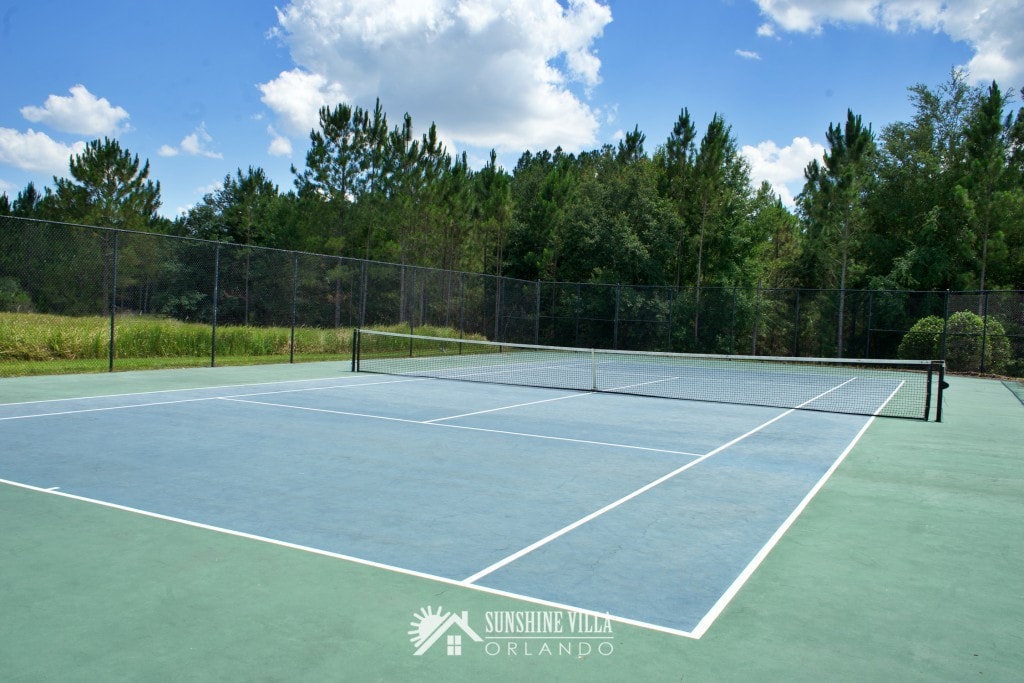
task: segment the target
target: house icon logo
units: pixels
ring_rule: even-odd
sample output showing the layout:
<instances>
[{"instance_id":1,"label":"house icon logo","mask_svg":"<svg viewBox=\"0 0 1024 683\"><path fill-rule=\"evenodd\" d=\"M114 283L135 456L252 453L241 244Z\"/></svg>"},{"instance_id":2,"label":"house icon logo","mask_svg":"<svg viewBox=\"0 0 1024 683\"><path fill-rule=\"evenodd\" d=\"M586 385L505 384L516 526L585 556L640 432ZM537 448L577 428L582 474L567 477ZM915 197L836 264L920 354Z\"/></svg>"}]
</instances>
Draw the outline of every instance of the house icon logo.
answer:
<instances>
[{"instance_id":1,"label":"house icon logo","mask_svg":"<svg viewBox=\"0 0 1024 683\"><path fill-rule=\"evenodd\" d=\"M440 606L435 610L429 606L418 611L414 616L416 620L411 622L412 630L408 631L412 643L416 649L413 655L418 656L422 655L443 637L446 645L446 652L448 656L460 656L462 652L462 639L465 635L475 642L483 642L483 638L472 629L468 622L468 612L464 611L459 614L452 612L444 612Z\"/></svg>"}]
</instances>

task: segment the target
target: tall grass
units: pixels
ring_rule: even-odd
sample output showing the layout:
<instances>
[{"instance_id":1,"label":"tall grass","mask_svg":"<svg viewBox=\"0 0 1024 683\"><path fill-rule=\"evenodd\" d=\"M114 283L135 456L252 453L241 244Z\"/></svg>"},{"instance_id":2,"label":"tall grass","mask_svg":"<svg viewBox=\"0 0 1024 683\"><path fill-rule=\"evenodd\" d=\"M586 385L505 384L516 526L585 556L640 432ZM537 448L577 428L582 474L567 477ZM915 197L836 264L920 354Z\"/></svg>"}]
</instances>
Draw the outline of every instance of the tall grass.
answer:
<instances>
[{"instance_id":1,"label":"tall grass","mask_svg":"<svg viewBox=\"0 0 1024 683\"><path fill-rule=\"evenodd\" d=\"M0 376L57 372L99 371L107 368L110 339L110 319L105 317L73 317L42 314L0 312ZM201 365L210 358L213 331L210 325L149 316L117 316L114 327L115 359L121 368L170 367L184 365ZM291 352L291 329L286 327L218 326L216 332L216 355L219 363L230 364L274 362L287 359ZM295 328L295 358L301 360L310 360L351 356L352 328L319 329ZM456 330L434 327L420 327L415 330L417 334L436 336L459 336ZM379 329L408 332L408 325L396 325Z\"/></svg>"}]
</instances>

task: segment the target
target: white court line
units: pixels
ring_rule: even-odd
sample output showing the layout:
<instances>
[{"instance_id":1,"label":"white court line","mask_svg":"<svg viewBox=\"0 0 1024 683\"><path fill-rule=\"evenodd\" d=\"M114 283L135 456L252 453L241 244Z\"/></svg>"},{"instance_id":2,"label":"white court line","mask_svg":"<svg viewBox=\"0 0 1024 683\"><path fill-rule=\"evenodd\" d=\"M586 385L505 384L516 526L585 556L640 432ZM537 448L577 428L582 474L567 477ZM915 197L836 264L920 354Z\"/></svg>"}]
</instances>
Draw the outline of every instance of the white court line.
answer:
<instances>
[{"instance_id":1,"label":"white court line","mask_svg":"<svg viewBox=\"0 0 1024 683\"><path fill-rule=\"evenodd\" d=\"M102 394L89 396L60 398L15 402L0 402L0 407L37 404L42 403L53 403L139 396L143 396L168 393L205 391L221 389L237 389L247 387L271 386L281 384L293 384L305 382L320 382L330 380L338 380L343 379L338 377L324 377L320 378L281 380L271 382L249 383L205 386L182 388L161 389L139 392L130 392L115 394ZM359 375L353 374L351 376L353 382L360 380ZM412 381L410 380L394 380L398 381Z\"/></svg>"},{"instance_id":2,"label":"white court line","mask_svg":"<svg viewBox=\"0 0 1024 683\"><path fill-rule=\"evenodd\" d=\"M423 421L423 424L432 424L449 420L512 409L573 398L593 396L595 392L584 392L566 395L540 400L477 411L451 416L444 417Z\"/></svg>"},{"instance_id":3,"label":"white court line","mask_svg":"<svg viewBox=\"0 0 1024 683\"><path fill-rule=\"evenodd\" d=\"M420 572L342 554L192 521L59 491L59 487L43 488L4 479L0 479L1 484L53 495L206 530L354 563L498 596L520 600L528 603L585 614L644 629L692 639L700 639L721 612L818 491L836 470L876 418L871 417L832 466L773 536L722 597L692 631L673 628L533 597ZM707 454L706 459L798 409L794 408ZM805 405L853 380L849 380L801 405ZM883 408L897 393L898 387L883 404Z\"/></svg>"},{"instance_id":4,"label":"white court line","mask_svg":"<svg viewBox=\"0 0 1024 683\"><path fill-rule=\"evenodd\" d=\"M175 400L125 405L91 408L87 408L71 410L0 417L0 422L17 420L70 415L120 410L197 402L216 400L218 397L204 397L202 398L180 399Z\"/></svg>"},{"instance_id":5,"label":"white court line","mask_svg":"<svg viewBox=\"0 0 1024 683\"><path fill-rule=\"evenodd\" d=\"M362 418L449 429L455 429L513 436L536 439L549 440L579 444L661 453L699 458L700 454L681 451L609 442L605 442L547 435L440 423L432 421L425 421L336 410L249 400L241 397L222 397L222 400L295 410Z\"/></svg>"},{"instance_id":6,"label":"white court line","mask_svg":"<svg viewBox=\"0 0 1024 683\"><path fill-rule=\"evenodd\" d=\"M288 393L297 393L398 383L420 381L419 379L404 379L373 382L367 382L358 384L348 383L329 386L261 392L257 392L220 396L211 396L132 404L39 413L0 417L0 422L16 420L120 410L151 407L227 399L238 397L272 395ZM94 400L166 393L162 391L120 395L88 397L90 399L57 399L60 400ZM253 384L222 387L210 387L195 389L169 390L170 391L204 391L221 388L237 388L237 386L264 386L260 384ZM0 404L0 408L6 405L21 405L49 402L47 401L34 401L21 404Z\"/></svg>"},{"instance_id":7,"label":"white court line","mask_svg":"<svg viewBox=\"0 0 1024 683\"><path fill-rule=\"evenodd\" d=\"M519 600L532 604L584 614L620 623L687 638L695 638L690 632L597 611L483 586L465 585L460 581L427 573L303 545L189 520L69 493L50 488L44 488L0 478L0 484L86 503L204 530L349 562L356 564L472 590L477 592Z\"/></svg>"},{"instance_id":8,"label":"white court line","mask_svg":"<svg viewBox=\"0 0 1024 683\"><path fill-rule=\"evenodd\" d=\"M679 377L669 377L656 380L598 390L599 391L589 391L535 401L472 412L463 414L432 419L424 423L433 423L506 410L566 399L592 396L602 393L609 393L656 383L680 379ZM433 379L450 380L454 378L443 377Z\"/></svg>"},{"instance_id":9,"label":"white court line","mask_svg":"<svg viewBox=\"0 0 1024 683\"><path fill-rule=\"evenodd\" d=\"M822 476L728 588L699 622L693 631L694 638L699 638L706 632L768 555L842 463L877 417L877 414L868 418L863 426L831 466ZM879 414L893 398L902 386L902 382L890 394L878 410Z\"/></svg>"},{"instance_id":10,"label":"white court line","mask_svg":"<svg viewBox=\"0 0 1024 683\"><path fill-rule=\"evenodd\" d=\"M784 412L758 426L744 434L682 466L607 505L500 560L463 580L465 584L469 585L564 535L667 481L758 432L777 421L791 414L802 407L840 388L853 381L852 378L795 407Z\"/></svg>"}]
</instances>

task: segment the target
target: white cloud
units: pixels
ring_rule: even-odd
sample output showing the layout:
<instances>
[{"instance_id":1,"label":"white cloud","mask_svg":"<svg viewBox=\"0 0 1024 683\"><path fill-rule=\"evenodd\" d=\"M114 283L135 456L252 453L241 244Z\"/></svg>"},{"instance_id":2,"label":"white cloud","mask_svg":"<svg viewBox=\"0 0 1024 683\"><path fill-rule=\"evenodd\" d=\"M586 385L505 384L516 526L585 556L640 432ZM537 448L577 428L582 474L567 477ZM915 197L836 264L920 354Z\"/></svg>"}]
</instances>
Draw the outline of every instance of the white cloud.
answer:
<instances>
[{"instance_id":1,"label":"white cloud","mask_svg":"<svg viewBox=\"0 0 1024 683\"><path fill-rule=\"evenodd\" d=\"M172 157L184 154L191 156L200 156L208 158L219 159L224 158L221 153L210 150L208 146L213 140L205 127L205 123L201 123L199 127L192 133L184 137L178 147L163 144L158 150L158 156Z\"/></svg>"},{"instance_id":2,"label":"white cloud","mask_svg":"<svg viewBox=\"0 0 1024 683\"><path fill-rule=\"evenodd\" d=\"M30 129L24 133L8 128L0 128L0 163L16 167L24 170L51 173L57 175L68 172L70 157L84 152L86 144L83 140L69 145L55 141L46 134Z\"/></svg>"},{"instance_id":3,"label":"white cloud","mask_svg":"<svg viewBox=\"0 0 1024 683\"><path fill-rule=\"evenodd\" d=\"M782 30L800 32L820 32L827 24L864 24L884 27L888 31L923 30L944 33L954 40L967 43L974 51L974 56L966 66L972 77L979 82L996 80L1005 86L1019 85L1024 76L1024 42L1019 37L1024 27L1024 2L994 2L987 0L878 0L756 0L763 13Z\"/></svg>"},{"instance_id":4,"label":"white cloud","mask_svg":"<svg viewBox=\"0 0 1024 683\"><path fill-rule=\"evenodd\" d=\"M70 88L71 95L67 97L52 95L48 97L42 107L26 106L20 110L23 117L31 122L45 124L63 132L90 136L111 135L127 129L128 112L121 107L115 107L105 98L98 98L89 92L85 86L79 84Z\"/></svg>"},{"instance_id":5,"label":"white cloud","mask_svg":"<svg viewBox=\"0 0 1024 683\"><path fill-rule=\"evenodd\" d=\"M762 60L758 52L738 49L735 52L736 55L742 58L750 60Z\"/></svg>"},{"instance_id":6,"label":"white cloud","mask_svg":"<svg viewBox=\"0 0 1024 683\"><path fill-rule=\"evenodd\" d=\"M197 187L196 190L199 194L203 196L217 192L223 189L223 182L218 180L219 181L213 181L205 185Z\"/></svg>"},{"instance_id":7,"label":"white cloud","mask_svg":"<svg viewBox=\"0 0 1024 683\"><path fill-rule=\"evenodd\" d=\"M271 142L268 148L268 153L272 156L281 156L286 157L291 156L293 150L291 142L287 137L279 135L273 126L267 126L267 132L271 137Z\"/></svg>"},{"instance_id":8,"label":"white cloud","mask_svg":"<svg viewBox=\"0 0 1024 683\"><path fill-rule=\"evenodd\" d=\"M346 94L339 83L329 81L324 76L297 68L290 71L281 72L277 78L259 85L262 94L262 101L276 113L288 134L306 136L318 125L320 107L326 106L334 106L347 100Z\"/></svg>"},{"instance_id":9,"label":"white cloud","mask_svg":"<svg viewBox=\"0 0 1024 683\"><path fill-rule=\"evenodd\" d=\"M265 104L277 113L288 133L307 132L315 125L318 106L342 101L367 107L379 98L393 125L407 111L421 130L434 121L454 144L495 147L501 152L561 146L571 152L596 143L600 113L584 101L588 91L600 83L600 61L592 45L612 18L609 7L597 0L519 0L394 0L384 3L374 0L296 0L278 12L279 28L275 33L287 43L298 68L260 86Z\"/></svg>"},{"instance_id":10,"label":"white cloud","mask_svg":"<svg viewBox=\"0 0 1024 683\"><path fill-rule=\"evenodd\" d=\"M771 184L784 204L792 208L795 204L795 196L802 190L804 182L804 170L810 161L822 159L825 152L824 145L813 143L806 137L796 137L789 146L780 148L774 141L763 141L756 146L744 145L740 151L750 164L752 182L756 187L766 180Z\"/></svg>"}]
</instances>

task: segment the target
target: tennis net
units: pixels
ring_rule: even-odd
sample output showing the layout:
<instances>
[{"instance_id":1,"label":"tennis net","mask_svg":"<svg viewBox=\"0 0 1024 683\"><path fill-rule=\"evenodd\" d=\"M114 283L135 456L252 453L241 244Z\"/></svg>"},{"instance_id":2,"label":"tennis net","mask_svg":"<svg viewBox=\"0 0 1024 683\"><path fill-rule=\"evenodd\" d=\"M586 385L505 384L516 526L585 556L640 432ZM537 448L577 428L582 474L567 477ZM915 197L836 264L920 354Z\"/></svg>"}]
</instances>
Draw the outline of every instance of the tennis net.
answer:
<instances>
[{"instance_id":1,"label":"tennis net","mask_svg":"<svg viewBox=\"0 0 1024 683\"><path fill-rule=\"evenodd\" d=\"M870 360L710 355L583 349L456 339L357 329L353 345L352 371L585 391L609 392L655 397L927 420L931 412L933 387L937 389L935 419L940 420L944 365L941 361Z\"/></svg>"}]
</instances>

